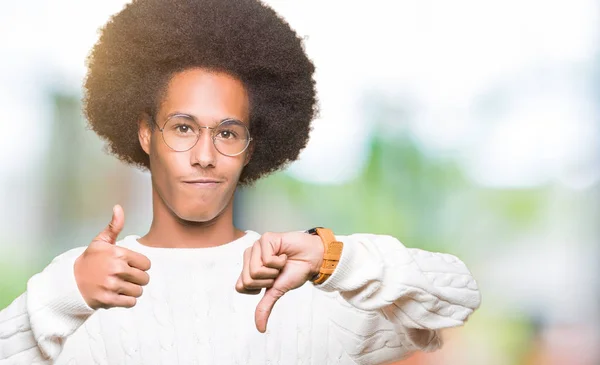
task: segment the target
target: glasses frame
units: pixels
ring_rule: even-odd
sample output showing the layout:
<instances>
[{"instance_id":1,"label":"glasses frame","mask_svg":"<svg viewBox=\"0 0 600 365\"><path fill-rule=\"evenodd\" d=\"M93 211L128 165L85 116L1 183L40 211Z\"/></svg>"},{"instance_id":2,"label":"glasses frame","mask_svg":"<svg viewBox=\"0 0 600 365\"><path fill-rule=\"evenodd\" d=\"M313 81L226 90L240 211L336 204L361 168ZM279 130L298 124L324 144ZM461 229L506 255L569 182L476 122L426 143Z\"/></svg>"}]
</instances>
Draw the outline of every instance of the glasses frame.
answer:
<instances>
[{"instance_id":1,"label":"glasses frame","mask_svg":"<svg viewBox=\"0 0 600 365\"><path fill-rule=\"evenodd\" d=\"M196 146L200 138L200 133L196 133L196 140L193 145L189 148L185 150L180 151L175 149L169 145L166 141L164 133L164 129L166 125L172 118L179 117L183 117L191 119L199 127L199 131L202 129L207 129L211 130L211 139L212 139L214 148L221 154L228 157L234 157L239 155L245 152L249 148L250 142L254 139L250 136L250 132L248 128L244 123L237 119L233 118L226 118L221 121L216 127L202 126L197 121L193 116L186 114L181 113L177 113L170 116L164 121L162 128L160 126L156 121L155 118L152 118L153 122L161 133L163 141L165 145L175 152L186 152L190 150ZM215 143L216 137L212 131L218 129L222 124L233 121L237 122L244 126L244 127L248 133L248 139L246 139L246 144L244 148L238 153L231 155L221 152Z\"/></svg>"}]
</instances>

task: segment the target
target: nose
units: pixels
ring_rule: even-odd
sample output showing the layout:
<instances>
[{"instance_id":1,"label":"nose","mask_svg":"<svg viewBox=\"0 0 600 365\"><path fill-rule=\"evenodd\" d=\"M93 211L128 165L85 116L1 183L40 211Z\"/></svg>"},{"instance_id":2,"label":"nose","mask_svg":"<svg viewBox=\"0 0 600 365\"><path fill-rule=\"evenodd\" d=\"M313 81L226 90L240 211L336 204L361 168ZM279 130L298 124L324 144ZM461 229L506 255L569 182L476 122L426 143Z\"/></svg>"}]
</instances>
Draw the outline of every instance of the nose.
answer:
<instances>
[{"instance_id":1,"label":"nose","mask_svg":"<svg viewBox=\"0 0 600 365\"><path fill-rule=\"evenodd\" d=\"M196 145L192 148L191 152L190 161L192 165L200 165L201 168L215 167L216 159L218 152L215 147L213 143L211 134L209 130L200 129L200 135Z\"/></svg>"}]
</instances>

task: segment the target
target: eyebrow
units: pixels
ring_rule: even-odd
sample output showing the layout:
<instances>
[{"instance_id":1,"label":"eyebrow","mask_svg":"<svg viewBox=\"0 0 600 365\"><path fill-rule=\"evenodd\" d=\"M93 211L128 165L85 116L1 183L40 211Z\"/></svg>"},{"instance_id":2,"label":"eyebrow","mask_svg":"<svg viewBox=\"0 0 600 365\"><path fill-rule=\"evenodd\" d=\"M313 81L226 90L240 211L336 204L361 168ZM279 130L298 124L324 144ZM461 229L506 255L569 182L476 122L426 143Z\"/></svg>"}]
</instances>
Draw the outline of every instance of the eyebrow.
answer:
<instances>
[{"instance_id":1,"label":"eyebrow","mask_svg":"<svg viewBox=\"0 0 600 365\"><path fill-rule=\"evenodd\" d=\"M178 115L190 118L200 125L198 118L191 114L183 112L175 111L170 113L169 113L164 120L165 121L174 116ZM250 124L244 120L234 116L229 116L218 120L214 123L215 126L219 124L225 120L231 119L239 121L245 125L246 125Z\"/></svg>"}]
</instances>

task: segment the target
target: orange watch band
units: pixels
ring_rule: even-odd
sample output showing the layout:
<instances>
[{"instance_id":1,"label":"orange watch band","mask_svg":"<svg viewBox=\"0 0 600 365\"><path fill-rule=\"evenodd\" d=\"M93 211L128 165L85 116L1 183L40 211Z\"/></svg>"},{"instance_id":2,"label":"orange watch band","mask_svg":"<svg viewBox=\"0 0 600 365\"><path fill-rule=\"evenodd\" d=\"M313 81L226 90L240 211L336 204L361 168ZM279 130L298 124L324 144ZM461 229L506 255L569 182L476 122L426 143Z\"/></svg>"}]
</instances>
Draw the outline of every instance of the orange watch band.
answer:
<instances>
[{"instance_id":1,"label":"orange watch band","mask_svg":"<svg viewBox=\"0 0 600 365\"><path fill-rule=\"evenodd\" d=\"M310 280L316 285L323 283L333 274L339 262L343 248L343 243L336 240L335 236L331 230L326 228L318 227L307 231L307 233L318 235L322 240L324 247L324 253L322 265L319 271L319 274Z\"/></svg>"}]
</instances>

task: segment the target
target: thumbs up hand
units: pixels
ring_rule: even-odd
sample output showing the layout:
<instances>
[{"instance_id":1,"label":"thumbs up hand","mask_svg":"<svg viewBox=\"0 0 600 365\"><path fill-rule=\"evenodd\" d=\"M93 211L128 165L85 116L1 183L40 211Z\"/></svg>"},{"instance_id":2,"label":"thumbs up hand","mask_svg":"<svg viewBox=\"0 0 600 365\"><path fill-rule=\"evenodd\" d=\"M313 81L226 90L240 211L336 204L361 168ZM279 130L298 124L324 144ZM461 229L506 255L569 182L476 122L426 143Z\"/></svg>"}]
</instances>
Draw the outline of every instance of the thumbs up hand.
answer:
<instances>
[{"instance_id":1,"label":"thumbs up hand","mask_svg":"<svg viewBox=\"0 0 600 365\"><path fill-rule=\"evenodd\" d=\"M146 272L151 266L150 261L147 257L141 254L116 245L117 238L124 225L124 213L120 205L116 205L113 209L112 219L108 226L94 238L85 251L75 261L74 270L77 286L88 306L94 309L102 308L121 307L132 308L136 303L136 298L140 297L143 291L142 286L149 283L149 276Z\"/></svg>"}]
</instances>

